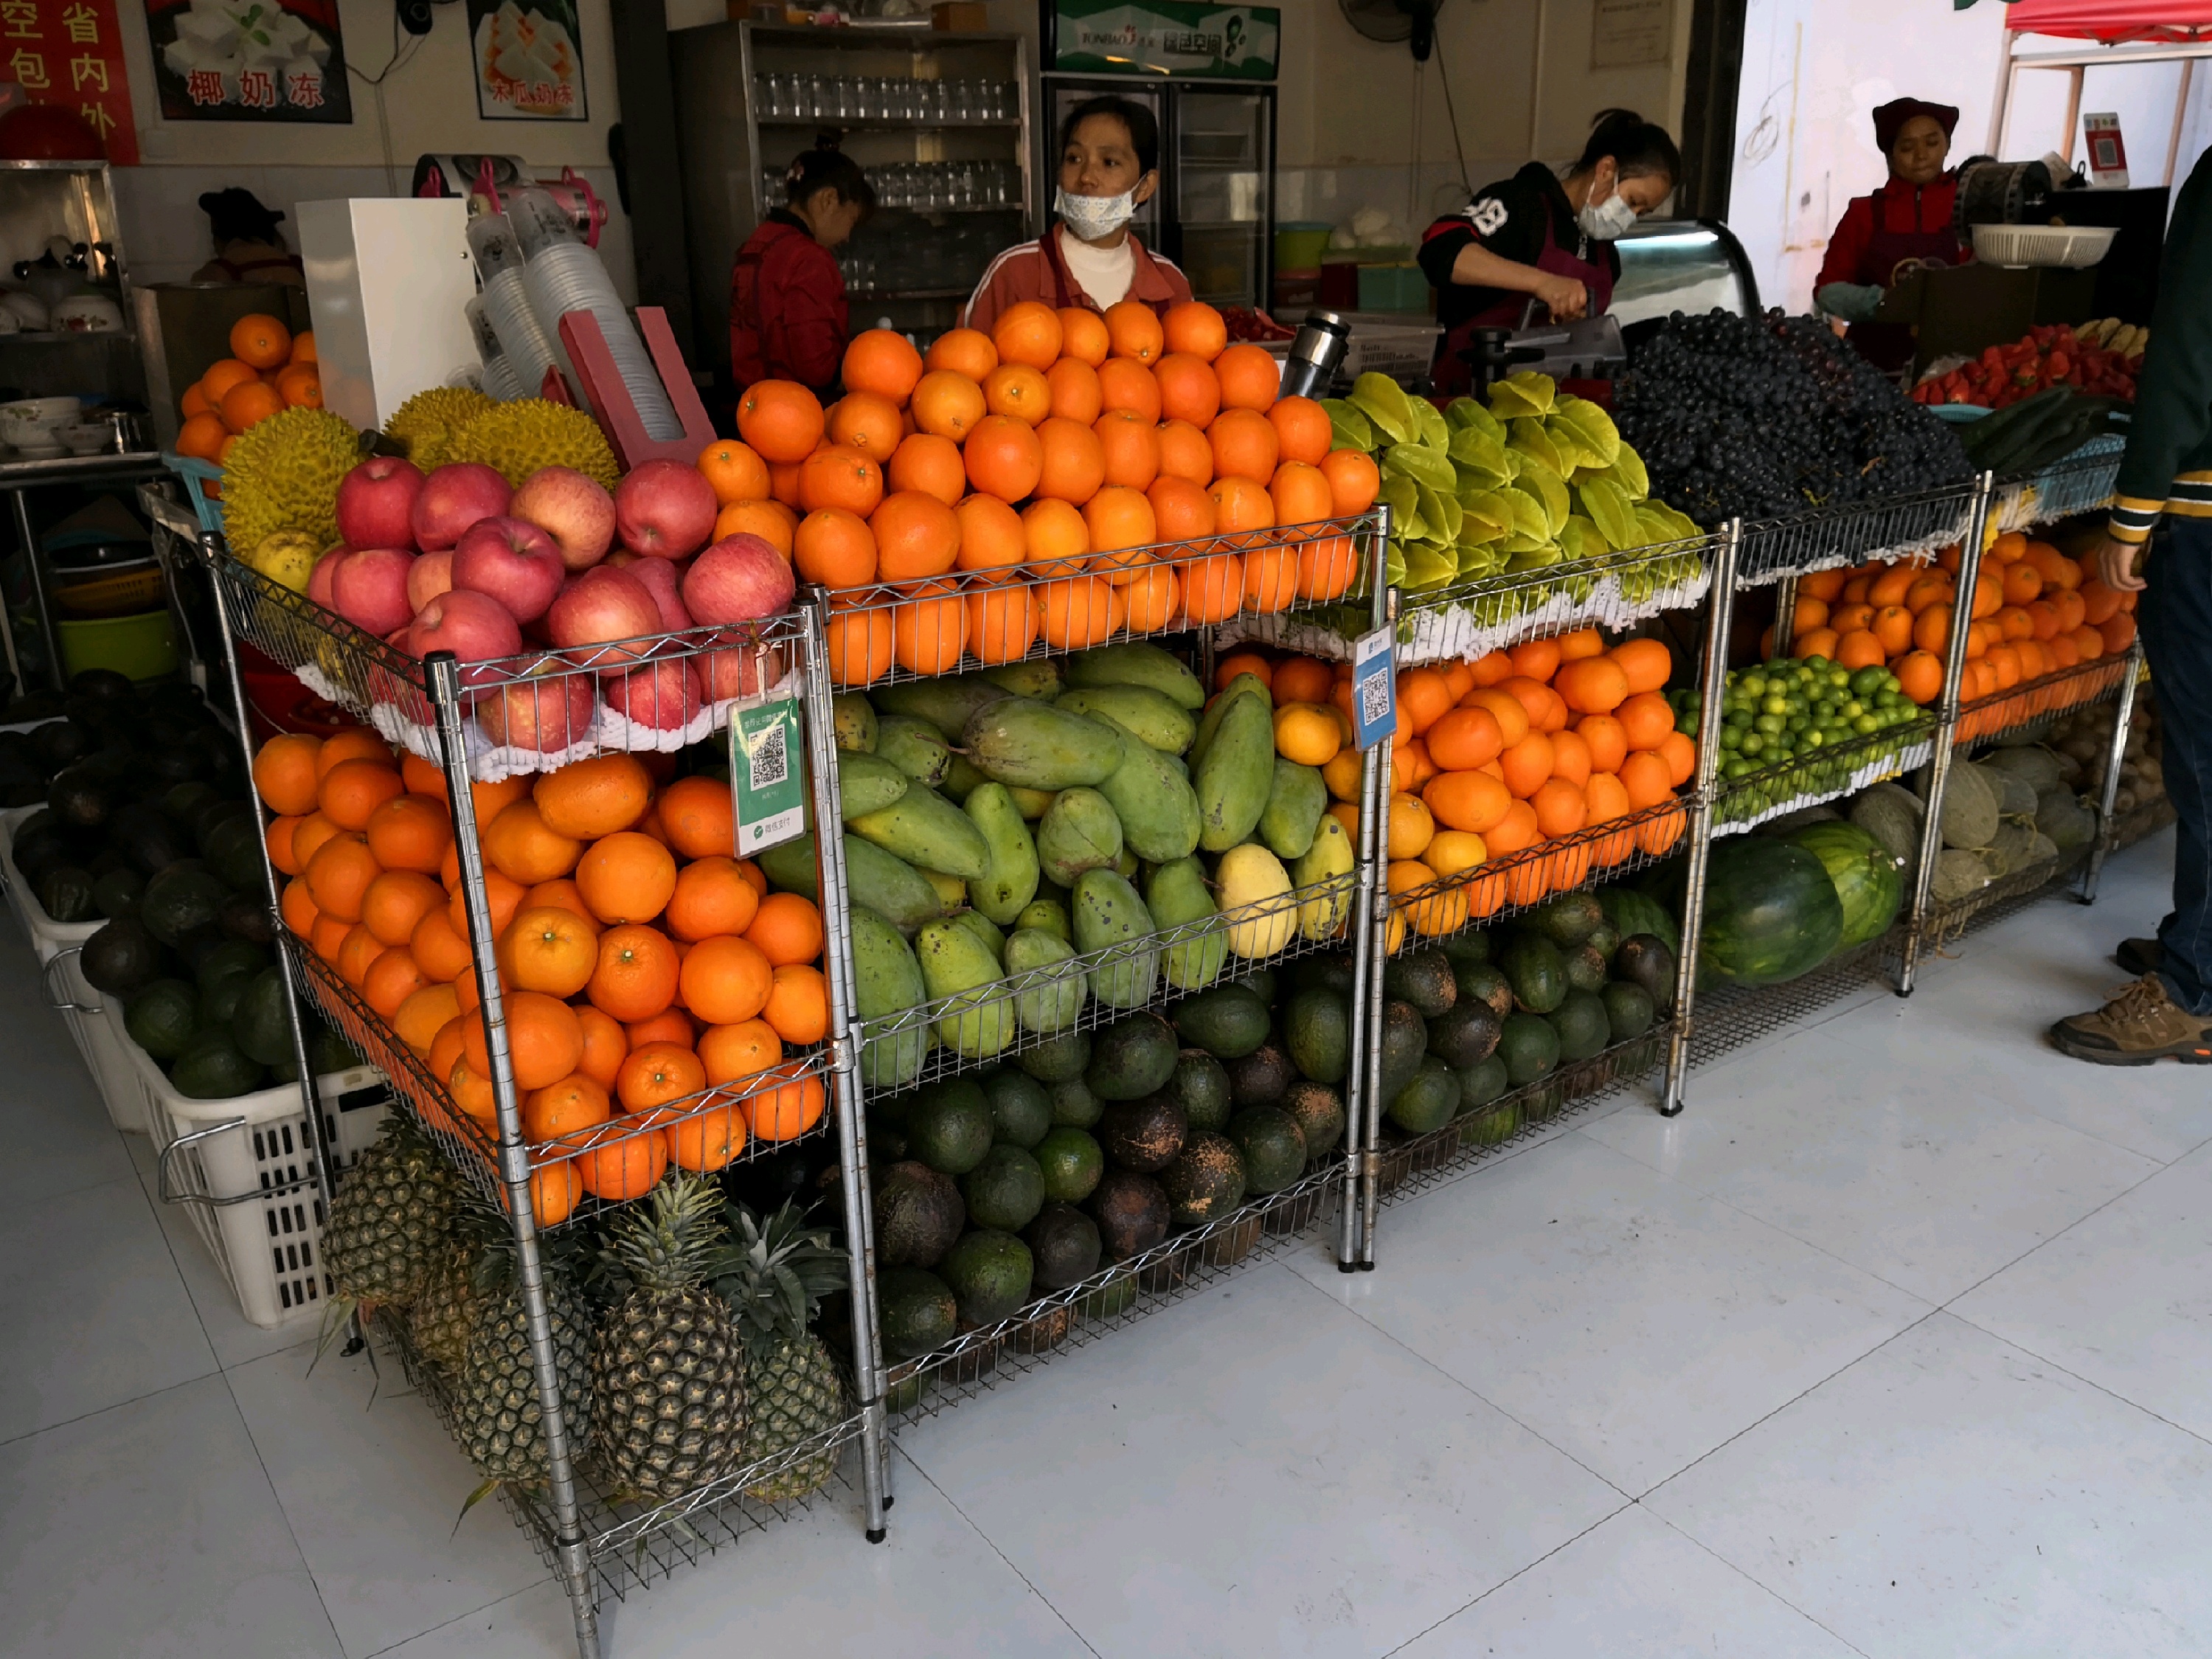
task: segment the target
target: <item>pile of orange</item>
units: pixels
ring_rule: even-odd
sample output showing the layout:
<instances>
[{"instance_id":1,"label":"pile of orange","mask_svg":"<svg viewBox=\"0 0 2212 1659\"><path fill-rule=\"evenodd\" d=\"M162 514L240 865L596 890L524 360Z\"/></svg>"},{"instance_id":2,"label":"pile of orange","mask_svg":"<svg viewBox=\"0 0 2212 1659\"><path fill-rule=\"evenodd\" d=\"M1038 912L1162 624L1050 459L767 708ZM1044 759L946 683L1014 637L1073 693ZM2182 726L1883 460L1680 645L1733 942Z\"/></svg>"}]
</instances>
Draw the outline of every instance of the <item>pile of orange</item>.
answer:
<instances>
[{"instance_id":1,"label":"pile of orange","mask_svg":"<svg viewBox=\"0 0 2212 1659\"><path fill-rule=\"evenodd\" d=\"M2092 694L2079 684L2034 683L2125 652L2135 638L2135 593L2115 592L2056 547L2015 532L1997 535L1983 557L1972 603L1960 687L1962 737L2002 729ZM1882 563L1808 574L1798 584L1791 650L1796 657L1826 656L1849 669L1885 665L1911 700L1925 706L1940 697L1956 601L1960 549L1943 549L1934 563ZM1760 648L1771 655L1773 633L1769 629Z\"/></svg>"},{"instance_id":2,"label":"pile of orange","mask_svg":"<svg viewBox=\"0 0 2212 1659\"><path fill-rule=\"evenodd\" d=\"M178 453L221 465L232 441L258 422L289 407L320 407L323 399L313 331L295 335L281 319L258 313L238 319L228 334L231 356L215 362L179 401L184 420L176 445Z\"/></svg>"},{"instance_id":3,"label":"pile of orange","mask_svg":"<svg viewBox=\"0 0 2212 1659\"><path fill-rule=\"evenodd\" d=\"M730 787L714 777L659 778L637 757L608 754L537 776L471 786L483 853L508 1049L538 1170L533 1184L542 1224L565 1218L586 1191L609 1200L648 1192L672 1162L702 1172L727 1165L750 1139L787 1140L815 1127L826 1103L819 1079L764 1078L793 1049L823 1042L829 1019L820 912L801 895L769 893L758 867L735 857ZM489 1050L443 775L417 757L396 757L375 733L358 728L326 737L282 734L262 745L253 767L272 861L287 877L282 918L418 1059L441 1093L416 1104L435 1124L448 1112L470 1116L496 1138ZM633 1121L644 1130L611 1137L602 1126ZM580 1144L573 1158L557 1157L564 1139Z\"/></svg>"},{"instance_id":4,"label":"pile of orange","mask_svg":"<svg viewBox=\"0 0 2212 1659\"><path fill-rule=\"evenodd\" d=\"M1404 669L1398 676L1387 845L1389 888L1395 898L1389 949L1400 949L1407 927L1440 936L1509 905L1525 905L1580 885L1593 871L1671 849L1685 833L1687 815L1679 804L1662 811L1695 774L1696 749L1662 693L1673 672L1671 652L1658 640L1627 639L1608 648L1598 629L1586 629L1460 663ZM1216 670L1219 686L1244 672L1269 682L1279 755L1320 768L1337 815L1357 845L1363 756L1352 746L1352 668L1301 655L1276 659L1250 651L1226 657ZM1593 827L1632 815L1636 821L1600 836Z\"/></svg>"},{"instance_id":5,"label":"pile of orange","mask_svg":"<svg viewBox=\"0 0 2212 1659\"><path fill-rule=\"evenodd\" d=\"M799 579L846 592L827 629L833 676L840 685L869 684L899 666L923 675L1018 659L1041 638L1054 649L1082 649L1113 635L1197 625L1343 594L1360 569L1359 550L1348 538L1294 529L1366 511L1380 488L1376 463L1358 451L1334 451L1328 413L1310 398L1278 397L1278 365L1261 346L1230 343L1220 313L1195 301L1158 313L1127 301L1100 313L1023 301L999 316L990 334L959 328L938 337L925 356L900 334L879 328L855 337L842 360L845 396L826 410L805 386L772 380L749 387L737 410L740 438L709 446L697 463L722 503L716 534L757 533L792 559ZM864 589L898 583L914 598L861 609Z\"/></svg>"}]
</instances>

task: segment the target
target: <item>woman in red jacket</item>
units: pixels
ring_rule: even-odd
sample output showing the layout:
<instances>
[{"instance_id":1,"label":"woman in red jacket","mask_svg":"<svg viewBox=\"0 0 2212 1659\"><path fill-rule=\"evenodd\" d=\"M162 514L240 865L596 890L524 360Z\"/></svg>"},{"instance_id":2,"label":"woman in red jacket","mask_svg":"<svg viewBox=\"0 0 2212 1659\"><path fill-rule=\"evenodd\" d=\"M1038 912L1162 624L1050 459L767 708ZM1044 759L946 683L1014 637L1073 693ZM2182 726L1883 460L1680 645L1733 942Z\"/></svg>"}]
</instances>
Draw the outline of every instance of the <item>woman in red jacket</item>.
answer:
<instances>
[{"instance_id":1,"label":"woman in red jacket","mask_svg":"<svg viewBox=\"0 0 2212 1659\"><path fill-rule=\"evenodd\" d=\"M1959 109L1908 98L1894 100L1872 112L1878 143L1890 165L1890 179L1869 195L1852 199L1832 235L1815 287L1816 303L1832 317L1850 321L1846 337L1875 366L1893 371L1905 368L1912 359L1915 341L1910 325L1871 321L1886 292L1910 272L1928 266L1964 264L1972 257L1953 226L1958 177L1945 166Z\"/></svg>"},{"instance_id":2,"label":"woman in red jacket","mask_svg":"<svg viewBox=\"0 0 2212 1659\"><path fill-rule=\"evenodd\" d=\"M787 204L770 212L740 250L732 270L731 344L733 376L739 390L767 379L795 380L824 394L836 381L849 334L845 285L833 253L873 211L874 191L858 165L831 145L801 154L786 174Z\"/></svg>"}]
</instances>

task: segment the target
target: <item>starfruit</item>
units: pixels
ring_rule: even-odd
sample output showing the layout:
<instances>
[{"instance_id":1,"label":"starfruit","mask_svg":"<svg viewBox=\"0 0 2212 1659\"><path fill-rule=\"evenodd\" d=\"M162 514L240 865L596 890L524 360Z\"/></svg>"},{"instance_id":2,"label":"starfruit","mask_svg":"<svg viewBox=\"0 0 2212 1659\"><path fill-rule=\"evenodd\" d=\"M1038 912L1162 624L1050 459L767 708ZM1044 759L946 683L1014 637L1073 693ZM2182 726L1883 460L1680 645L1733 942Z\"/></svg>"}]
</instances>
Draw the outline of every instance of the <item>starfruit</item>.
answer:
<instances>
[{"instance_id":1,"label":"starfruit","mask_svg":"<svg viewBox=\"0 0 2212 1659\"><path fill-rule=\"evenodd\" d=\"M1504 427L1478 399L1463 396L1452 400L1444 411L1446 423L1454 432L1468 429L1481 431L1502 444L1505 434Z\"/></svg>"},{"instance_id":2,"label":"starfruit","mask_svg":"<svg viewBox=\"0 0 2212 1659\"><path fill-rule=\"evenodd\" d=\"M1540 417L1551 412L1556 396L1556 384L1552 377L1525 369L1507 376L1491 388L1490 411L1502 421L1520 416Z\"/></svg>"},{"instance_id":3,"label":"starfruit","mask_svg":"<svg viewBox=\"0 0 2212 1659\"><path fill-rule=\"evenodd\" d=\"M1611 548L1625 550L1639 544L1640 539L1634 506L1620 485L1609 478L1595 478L1578 487L1577 493L1582 507Z\"/></svg>"},{"instance_id":4,"label":"starfruit","mask_svg":"<svg viewBox=\"0 0 2212 1659\"><path fill-rule=\"evenodd\" d=\"M1650 495L1649 476L1642 459L1632 446L1623 441L1612 465L1612 476L1632 501L1642 501Z\"/></svg>"},{"instance_id":5,"label":"starfruit","mask_svg":"<svg viewBox=\"0 0 2212 1659\"><path fill-rule=\"evenodd\" d=\"M1333 435L1332 449L1352 448L1370 453L1377 447L1373 428L1366 416L1355 405L1346 399L1330 398L1319 400L1330 419Z\"/></svg>"},{"instance_id":6,"label":"starfruit","mask_svg":"<svg viewBox=\"0 0 2212 1659\"><path fill-rule=\"evenodd\" d=\"M1589 400L1567 396L1556 399L1553 418L1567 422L1573 426L1584 447L1592 452L1599 465L1610 465L1615 461L1623 445L1617 426L1606 409Z\"/></svg>"},{"instance_id":7,"label":"starfruit","mask_svg":"<svg viewBox=\"0 0 2212 1659\"><path fill-rule=\"evenodd\" d=\"M1381 464L1385 475L1403 475L1438 491L1456 492L1459 477L1446 451L1410 442L1389 446L1382 452Z\"/></svg>"},{"instance_id":8,"label":"starfruit","mask_svg":"<svg viewBox=\"0 0 2212 1659\"><path fill-rule=\"evenodd\" d=\"M1522 416L1512 421L1508 448L1553 474L1563 477L1568 468L1540 420Z\"/></svg>"},{"instance_id":9,"label":"starfruit","mask_svg":"<svg viewBox=\"0 0 2212 1659\"><path fill-rule=\"evenodd\" d=\"M1565 557L1571 561L1600 557L1610 551L1613 545L1591 520L1581 514L1571 514L1559 538Z\"/></svg>"},{"instance_id":10,"label":"starfruit","mask_svg":"<svg viewBox=\"0 0 2212 1659\"><path fill-rule=\"evenodd\" d=\"M1567 485L1559 475L1533 467L1523 477L1518 487L1537 497L1545 507L1547 536L1555 537L1569 515L1572 506Z\"/></svg>"},{"instance_id":11,"label":"starfruit","mask_svg":"<svg viewBox=\"0 0 2212 1659\"><path fill-rule=\"evenodd\" d=\"M1370 422L1378 438L1394 444L1417 441L1418 423L1405 392L1393 380L1379 373L1367 372L1357 377L1349 400Z\"/></svg>"}]
</instances>

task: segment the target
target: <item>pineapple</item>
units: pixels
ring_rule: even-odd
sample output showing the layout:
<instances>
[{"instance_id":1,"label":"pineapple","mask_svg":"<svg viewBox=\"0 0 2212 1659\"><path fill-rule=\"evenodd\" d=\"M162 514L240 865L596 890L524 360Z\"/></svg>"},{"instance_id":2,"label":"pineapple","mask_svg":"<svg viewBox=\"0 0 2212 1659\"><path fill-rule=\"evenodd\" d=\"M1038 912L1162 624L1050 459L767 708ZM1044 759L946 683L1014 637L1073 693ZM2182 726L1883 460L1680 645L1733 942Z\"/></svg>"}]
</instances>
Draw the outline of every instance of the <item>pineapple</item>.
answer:
<instances>
[{"instance_id":1,"label":"pineapple","mask_svg":"<svg viewBox=\"0 0 2212 1659\"><path fill-rule=\"evenodd\" d=\"M366 1315L383 1307L405 1308L416 1298L450 1236L456 1183L440 1152L402 1111L392 1110L380 1138L345 1174L334 1195L324 1234L325 1267L331 1278L332 1296L325 1340L356 1310Z\"/></svg>"},{"instance_id":2,"label":"pineapple","mask_svg":"<svg viewBox=\"0 0 2212 1659\"><path fill-rule=\"evenodd\" d=\"M501 1212L489 1212L497 1224L475 1257L466 1341L448 1376L454 1431L484 1482L469 1499L470 1506L506 1481L535 1486L549 1479L550 1469L541 1428L543 1413L517 1262ZM592 1383L588 1350L589 1316L574 1277L541 1240L541 1273L548 1305L552 1343L572 1456L580 1454L591 1417Z\"/></svg>"},{"instance_id":3,"label":"pineapple","mask_svg":"<svg viewBox=\"0 0 2212 1659\"><path fill-rule=\"evenodd\" d=\"M608 1273L629 1288L602 1319L592 1354L596 1443L602 1464L623 1495L668 1498L718 1480L739 1464L746 1430L742 1357L736 1322L727 1305L705 1283L726 1239L717 1187L680 1168L611 1224L603 1260Z\"/></svg>"},{"instance_id":4,"label":"pineapple","mask_svg":"<svg viewBox=\"0 0 2212 1659\"><path fill-rule=\"evenodd\" d=\"M741 1204L728 1206L733 1243L717 1267L714 1285L737 1314L747 1359L746 1382L749 1416L742 1462L756 1465L833 1426L849 1413L848 1395L840 1367L811 1327L821 1299L847 1284L846 1253L830 1246L826 1231L806 1229L804 1213L787 1200L763 1224ZM805 1496L823 1486L836 1471L839 1453L833 1449L811 1456L744 1490L756 1500L775 1502Z\"/></svg>"},{"instance_id":5,"label":"pineapple","mask_svg":"<svg viewBox=\"0 0 2212 1659\"><path fill-rule=\"evenodd\" d=\"M407 1316L409 1336L416 1352L443 1376L454 1372L464 1361L477 1312L477 1281L480 1253L459 1243L447 1249L434 1265Z\"/></svg>"}]
</instances>

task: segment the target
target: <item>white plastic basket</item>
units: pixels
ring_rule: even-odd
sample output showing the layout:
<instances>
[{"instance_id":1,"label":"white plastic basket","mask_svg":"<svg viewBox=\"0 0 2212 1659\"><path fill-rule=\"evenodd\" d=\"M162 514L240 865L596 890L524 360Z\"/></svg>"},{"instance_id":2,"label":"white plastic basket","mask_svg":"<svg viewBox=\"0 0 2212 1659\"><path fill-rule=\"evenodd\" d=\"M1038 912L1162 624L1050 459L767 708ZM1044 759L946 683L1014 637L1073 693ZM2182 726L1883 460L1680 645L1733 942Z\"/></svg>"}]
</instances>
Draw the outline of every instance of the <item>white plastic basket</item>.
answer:
<instances>
[{"instance_id":1,"label":"white plastic basket","mask_svg":"<svg viewBox=\"0 0 2212 1659\"><path fill-rule=\"evenodd\" d=\"M1976 258L1983 263L2009 268L2033 267L2080 269L2095 265L2106 256L2118 234L2115 228L2094 227L1997 225L1974 225L1972 234Z\"/></svg>"},{"instance_id":2,"label":"white plastic basket","mask_svg":"<svg viewBox=\"0 0 2212 1659\"><path fill-rule=\"evenodd\" d=\"M129 1133L149 1133L143 1101L119 1026L102 1017L102 996L83 979L80 962L82 946L105 922L57 923L48 919L13 860L14 831L38 808L27 807L0 811L0 882L41 966L42 993L47 1003L59 1013L92 1073L114 1127Z\"/></svg>"},{"instance_id":3,"label":"white plastic basket","mask_svg":"<svg viewBox=\"0 0 2212 1659\"><path fill-rule=\"evenodd\" d=\"M268 1328L320 1312L331 1291L320 1248L324 1215L314 1181L313 1141L297 1086L285 1085L228 1099L199 1101L179 1094L148 1054L121 1035L119 1013L107 1015L125 1046L159 1152L160 1194L163 1201L184 1206L250 1322ZM318 1078L318 1094L339 1170L349 1168L379 1136L391 1097L381 1072L365 1065Z\"/></svg>"}]
</instances>

